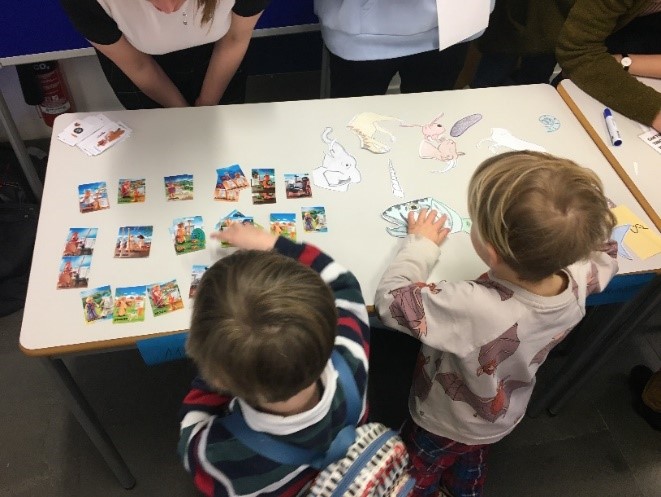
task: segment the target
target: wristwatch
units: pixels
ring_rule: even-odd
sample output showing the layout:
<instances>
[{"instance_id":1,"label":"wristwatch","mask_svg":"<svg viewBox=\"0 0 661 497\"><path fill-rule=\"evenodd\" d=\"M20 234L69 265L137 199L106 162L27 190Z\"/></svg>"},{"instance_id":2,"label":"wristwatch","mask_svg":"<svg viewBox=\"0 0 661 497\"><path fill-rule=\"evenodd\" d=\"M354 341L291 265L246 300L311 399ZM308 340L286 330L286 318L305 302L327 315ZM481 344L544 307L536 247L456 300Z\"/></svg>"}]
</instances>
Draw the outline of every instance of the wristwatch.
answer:
<instances>
[{"instance_id":1,"label":"wristwatch","mask_svg":"<svg viewBox=\"0 0 661 497\"><path fill-rule=\"evenodd\" d=\"M630 67L632 63L632 59L630 58L628 54L623 53L620 62L624 70L625 71L629 71L629 67Z\"/></svg>"}]
</instances>

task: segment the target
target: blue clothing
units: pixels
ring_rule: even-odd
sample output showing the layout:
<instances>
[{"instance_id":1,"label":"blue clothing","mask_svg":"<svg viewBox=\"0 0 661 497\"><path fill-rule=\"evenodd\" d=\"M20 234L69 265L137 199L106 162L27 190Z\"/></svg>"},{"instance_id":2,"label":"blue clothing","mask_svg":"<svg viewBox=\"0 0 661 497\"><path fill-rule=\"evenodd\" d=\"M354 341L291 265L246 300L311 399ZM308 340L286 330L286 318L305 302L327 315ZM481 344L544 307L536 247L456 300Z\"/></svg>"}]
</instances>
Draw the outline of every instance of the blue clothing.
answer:
<instances>
[{"instance_id":1,"label":"blue clothing","mask_svg":"<svg viewBox=\"0 0 661 497\"><path fill-rule=\"evenodd\" d=\"M346 60L376 60L396 58L438 49L439 45L436 0L314 0L315 12L320 20L322 37L325 44L332 53ZM482 30L463 41L467 41L480 37ZM492 11L496 0L488 0Z\"/></svg>"}]
</instances>

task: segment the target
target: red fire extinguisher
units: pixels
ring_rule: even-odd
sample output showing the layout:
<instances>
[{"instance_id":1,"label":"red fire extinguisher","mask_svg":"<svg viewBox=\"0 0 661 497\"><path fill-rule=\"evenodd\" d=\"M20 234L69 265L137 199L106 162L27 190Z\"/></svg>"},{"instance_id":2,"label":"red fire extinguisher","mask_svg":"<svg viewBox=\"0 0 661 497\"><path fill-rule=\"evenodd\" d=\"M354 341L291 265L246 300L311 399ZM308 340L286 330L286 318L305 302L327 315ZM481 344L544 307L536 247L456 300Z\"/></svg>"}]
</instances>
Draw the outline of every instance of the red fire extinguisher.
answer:
<instances>
[{"instance_id":1,"label":"red fire extinguisher","mask_svg":"<svg viewBox=\"0 0 661 497\"><path fill-rule=\"evenodd\" d=\"M32 71L36 80L36 84L40 91L43 97L37 105L37 110L44 121L48 126L52 127L55 119L58 115L68 112L75 112L74 106L67 83L57 61L49 61L32 64Z\"/></svg>"}]
</instances>

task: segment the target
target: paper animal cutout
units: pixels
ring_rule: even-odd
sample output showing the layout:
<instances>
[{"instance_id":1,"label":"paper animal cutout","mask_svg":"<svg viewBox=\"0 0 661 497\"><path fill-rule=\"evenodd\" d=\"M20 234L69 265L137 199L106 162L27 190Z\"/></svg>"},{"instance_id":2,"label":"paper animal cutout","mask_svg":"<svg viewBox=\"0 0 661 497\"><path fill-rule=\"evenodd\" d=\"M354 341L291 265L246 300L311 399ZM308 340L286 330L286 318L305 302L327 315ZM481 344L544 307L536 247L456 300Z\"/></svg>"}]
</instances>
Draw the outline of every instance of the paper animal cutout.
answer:
<instances>
[{"instance_id":1,"label":"paper animal cutout","mask_svg":"<svg viewBox=\"0 0 661 497\"><path fill-rule=\"evenodd\" d=\"M357 167L357 160L347 152L342 145L335 140L329 137L333 128L327 127L322 134L322 139L328 146L328 151L324 153L322 165L312 171L313 183L319 187L335 191L346 192L350 183L358 183L361 179L361 175Z\"/></svg>"},{"instance_id":2,"label":"paper animal cutout","mask_svg":"<svg viewBox=\"0 0 661 497\"><path fill-rule=\"evenodd\" d=\"M525 141L514 136L506 129L502 128L492 128L491 137L480 140L477 145L478 149L485 142L489 143L488 148L493 154L497 153L499 147L503 147L519 151L527 150L541 152L547 152L546 149L538 145Z\"/></svg>"},{"instance_id":3,"label":"paper animal cutout","mask_svg":"<svg viewBox=\"0 0 661 497\"><path fill-rule=\"evenodd\" d=\"M472 126L478 122L482 119L482 115L475 113L467 116L457 121L452 127L450 131L450 136L455 137L461 136L465 132Z\"/></svg>"},{"instance_id":4,"label":"paper animal cutout","mask_svg":"<svg viewBox=\"0 0 661 497\"><path fill-rule=\"evenodd\" d=\"M394 196L402 198L404 197L404 193L402 188L400 184L395 170L391 160L389 160L389 170L391 182L392 192Z\"/></svg>"},{"instance_id":5,"label":"paper animal cutout","mask_svg":"<svg viewBox=\"0 0 661 497\"><path fill-rule=\"evenodd\" d=\"M444 214L447 216L445 227L450 228L450 234L462 231L470 234L471 222L469 218L463 218L455 211L445 204L430 197L419 199L391 206L382 213L382 217L386 220L395 224L397 227L387 227L386 229L389 234L396 237L406 237L407 233L408 215L409 211L418 211L424 208L437 211L439 217Z\"/></svg>"},{"instance_id":6,"label":"paper animal cutout","mask_svg":"<svg viewBox=\"0 0 661 497\"><path fill-rule=\"evenodd\" d=\"M419 157L423 159L433 159L446 162L446 168L433 172L445 172L457 166L457 158L465 153L458 152L455 141L444 136L446 130L440 120L443 116L442 112L431 121L423 125L415 124L402 124L403 127L420 127L423 135L423 139L420 143L418 151Z\"/></svg>"},{"instance_id":7,"label":"paper animal cutout","mask_svg":"<svg viewBox=\"0 0 661 497\"><path fill-rule=\"evenodd\" d=\"M611 237L618 245L618 255L625 258L629 260L633 260L633 257L627 248L624 243L624 238L632 225L623 225L617 226L612 230Z\"/></svg>"},{"instance_id":8,"label":"paper animal cutout","mask_svg":"<svg viewBox=\"0 0 661 497\"><path fill-rule=\"evenodd\" d=\"M554 116L550 115L540 115L539 120L546 129L547 132L553 132L559 129L560 125L560 121Z\"/></svg>"},{"instance_id":9,"label":"paper animal cutout","mask_svg":"<svg viewBox=\"0 0 661 497\"><path fill-rule=\"evenodd\" d=\"M373 153L380 154L390 151L390 146L382 141L377 139L377 133L381 133L387 136L390 142L395 142L396 138L392 133L380 125L379 122L389 121L402 122L399 119L370 112L363 112L353 117L347 126L350 129L359 136L361 148L368 150Z\"/></svg>"}]
</instances>

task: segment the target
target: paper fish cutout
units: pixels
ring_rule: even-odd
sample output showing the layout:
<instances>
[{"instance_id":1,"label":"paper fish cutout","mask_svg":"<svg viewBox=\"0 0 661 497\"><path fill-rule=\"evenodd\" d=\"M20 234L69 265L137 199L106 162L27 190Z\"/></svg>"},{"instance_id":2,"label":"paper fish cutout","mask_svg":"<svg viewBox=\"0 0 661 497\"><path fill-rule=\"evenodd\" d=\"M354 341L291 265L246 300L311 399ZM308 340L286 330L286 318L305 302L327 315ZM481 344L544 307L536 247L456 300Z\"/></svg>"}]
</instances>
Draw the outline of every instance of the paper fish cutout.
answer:
<instances>
[{"instance_id":1,"label":"paper fish cutout","mask_svg":"<svg viewBox=\"0 0 661 497\"><path fill-rule=\"evenodd\" d=\"M397 227L387 227L386 229L389 234L396 237L406 237L407 233L408 215L409 211L418 211L424 208L437 211L439 217L445 214L448 217L444 226L450 229L450 234L462 231L468 233L470 232L471 222L469 218L463 218L455 211L445 204L430 197L423 198L391 206L382 213L382 217L386 220L395 224Z\"/></svg>"}]
</instances>

